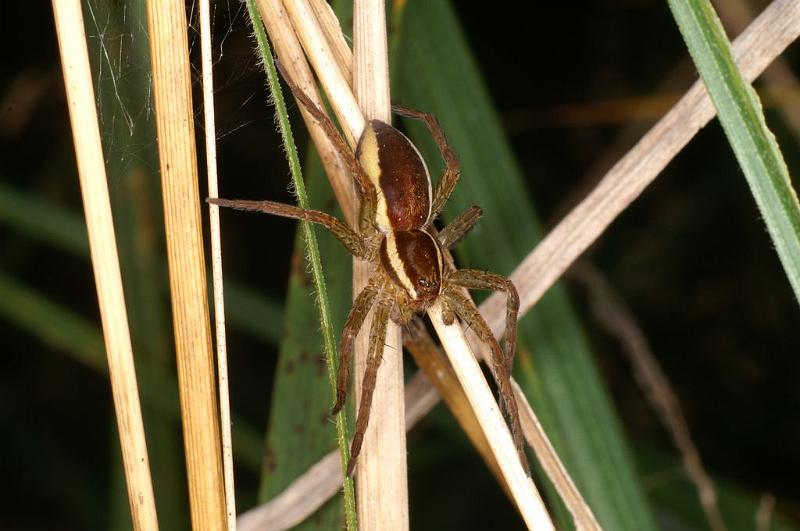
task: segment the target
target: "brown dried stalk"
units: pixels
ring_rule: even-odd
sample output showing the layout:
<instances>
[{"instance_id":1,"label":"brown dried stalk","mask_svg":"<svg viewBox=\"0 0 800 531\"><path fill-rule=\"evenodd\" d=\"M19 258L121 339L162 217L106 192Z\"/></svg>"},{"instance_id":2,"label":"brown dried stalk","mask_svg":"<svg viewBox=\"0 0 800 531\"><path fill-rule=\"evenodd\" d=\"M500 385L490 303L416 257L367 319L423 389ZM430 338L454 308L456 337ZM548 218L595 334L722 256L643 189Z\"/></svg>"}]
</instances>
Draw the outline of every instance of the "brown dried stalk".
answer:
<instances>
[{"instance_id":1,"label":"brown dried stalk","mask_svg":"<svg viewBox=\"0 0 800 531\"><path fill-rule=\"evenodd\" d=\"M152 0L147 3L147 8L159 157L162 188L174 330L192 524L194 530L220 530L226 527L225 503L215 379L208 305L197 168L185 6L183 2Z\"/></svg>"}]
</instances>

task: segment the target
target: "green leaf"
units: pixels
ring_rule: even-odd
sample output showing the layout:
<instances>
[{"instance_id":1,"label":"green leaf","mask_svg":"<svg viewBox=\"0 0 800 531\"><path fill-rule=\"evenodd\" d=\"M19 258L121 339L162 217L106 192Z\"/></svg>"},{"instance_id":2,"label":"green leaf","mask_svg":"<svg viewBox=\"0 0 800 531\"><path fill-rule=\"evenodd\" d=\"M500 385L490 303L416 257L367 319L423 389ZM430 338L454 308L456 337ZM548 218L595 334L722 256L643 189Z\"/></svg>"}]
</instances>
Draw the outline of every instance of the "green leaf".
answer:
<instances>
[{"instance_id":1,"label":"green leaf","mask_svg":"<svg viewBox=\"0 0 800 531\"><path fill-rule=\"evenodd\" d=\"M484 268L507 274L539 242L541 231L517 165L473 58L450 5L444 0L430 0L407 5L395 79L394 101L436 113L461 161L462 177L445 214L448 219L474 203L486 211L476 230L457 247L462 266ZM656 527L642 491L620 426L564 288L557 284L521 322L515 374L540 417L564 463L605 529L648 530ZM418 124L408 123L413 139L424 153L434 175L441 169L438 153L428 133Z\"/></svg>"},{"instance_id":2,"label":"green leaf","mask_svg":"<svg viewBox=\"0 0 800 531\"><path fill-rule=\"evenodd\" d=\"M792 187L788 170L774 136L767 127L759 98L751 86L744 80L733 59L729 42L713 8L708 0L669 0L669 5L695 64L711 97L728 140L744 173L796 297L800 302L800 205L795 191Z\"/></svg>"}]
</instances>

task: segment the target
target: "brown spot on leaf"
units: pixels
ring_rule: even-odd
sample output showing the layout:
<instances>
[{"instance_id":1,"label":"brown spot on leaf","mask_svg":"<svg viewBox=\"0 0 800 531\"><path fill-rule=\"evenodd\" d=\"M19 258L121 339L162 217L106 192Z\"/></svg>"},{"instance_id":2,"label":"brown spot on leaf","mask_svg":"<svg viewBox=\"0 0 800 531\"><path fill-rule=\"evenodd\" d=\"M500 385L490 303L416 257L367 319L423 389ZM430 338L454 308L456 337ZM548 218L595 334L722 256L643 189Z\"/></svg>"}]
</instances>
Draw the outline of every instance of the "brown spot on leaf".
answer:
<instances>
[{"instance_id":1,"label":"brown spot on leaf","mask_svg":"<svg viewBox=\"0 0 800 531\"><path fill-rule=\"evenodd\" d=\"M265 451L264 460L264 466L267 470L272 471L276 470L277 464L276 456L274 450L270 444Z\"/></svg>"}]
</instances>

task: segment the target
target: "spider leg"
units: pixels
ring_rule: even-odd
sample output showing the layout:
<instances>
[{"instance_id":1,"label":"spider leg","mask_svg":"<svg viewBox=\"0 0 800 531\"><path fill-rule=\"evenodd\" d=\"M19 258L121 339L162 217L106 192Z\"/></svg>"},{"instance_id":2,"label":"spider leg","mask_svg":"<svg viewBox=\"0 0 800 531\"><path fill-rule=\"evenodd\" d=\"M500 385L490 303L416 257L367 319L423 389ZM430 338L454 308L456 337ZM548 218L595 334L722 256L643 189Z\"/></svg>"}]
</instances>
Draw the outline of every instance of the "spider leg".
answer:
<instances>
[{"instance_id":1,"label":"spider leg","mask_svg":"<svg viewBox=\"0 0 800 531\"><path fill-rule=\"evenodd\" d=\"M359 258L365 258L367 253L366 245L363 238L352 230L349 226L335 217L320 211L305 209L281 203L269 201L233 200L214 198L206 198L208 203L223 207L227 207L239 210L264 213L320 224L330 231L348 250L351 254Z\"/></svg>"},{"instance_id":2,"label":"spider leg","mask_svg":"<svg viewBox=\"0 0 800 531\"><path fill-rule=\"evenodd\" d=\"M299 88L285 70L280 62L276 63L281 74L294 96L319 124L332 143L334 147L339 153L353 177L357 181L362 203L369 205L374 202L374 188L367 175L356 158L353 152L339 132L330 117L317 106L306 93ZM370 220L375 219L373 214Z\"/></svg>"},{"instance_id":3,"label":"spider leg","mask_svg":"<svg viewBox=\"0 0 800 531\"><path fill-rule=\"evenodd\" d=\"M463 212L439 232L438 238L443 248L451 248L462 239L466 236L469 231L473 228L483 213L482 209L476 206L472 206Z\"/></svg>"},{"instance_id":4,"label":"spider leg","mask_svg":"<svg viewBox=\"0 0 800 531\"><path fill-rule=\"evenodd\" d=\"M453 312L485 342L489 345L492 353L492 370L499 389L501 410L509 421L511 429L511 434L521 463L527 474L530 475L529 465L524 450L524 443L517 403L511 386L509 369L506 359L488 325L470 300L455 289L448 289L443 294L443 298L447 301L449 310Z\"/></svg>"},{"instance_id":5,"label":"spider leg","mask_svg":"<svg viewBox=\"0 0 800 531\"><path fill-rule=\"evenodd\" d=\"M336 400L331 415L336 415L345 404L349 381L349 368L353 350L353 343L360 330L369 311L372 307L378 290L373 277L357 296L349 313L341 335L340 350L341 355L337 378Z\"/></svg>"},{"instance_id":6,"label":"spider leg","mask_svg":"<svg viewBox=\"0 0 800 531\"><path fill-rule=\"evenodd\" d=\"M364 434L368 425L373 394L375 388L378 369L382 361L383 349L385 342L390 311L392 303L391 299L383 299L376 305L371 328L369 342L370 346L366 369L363 379L361 397L358 409L355 432L351 446L350 459L348 463L346 475L351 475L362 446Z\"/></svg>"},{"instance_id":7,"label":"spider leg","mask_svg":"<svg viewBox=\"0 0 800 531\"><path fill-rule=\"evenodd\" d=\"M392 107L393 112L406 117L419 120L425 123L438 147L446 166L445 171L438 184L433 199L431 213L426 225L436 219L447 202L460 176L460 166L457 156L450 146L442 129L436 117L430 113L401 106L396 105Z\"/></svg>"},{"instance_id":8,"label":"spider leg","mask_svg":"<svg viewBox=\"0 0 800 531\"><path fill-rule=\"evenodd\" d=\"M491 290L502 291L506 293L507 299L505 340L505 361L509 374L512 370L516 343L519 299L518 293L513 283L503 276L486 271L470 269L452 271L447 278L453 284L469 289Z\"/></svg>"}]
</instances>

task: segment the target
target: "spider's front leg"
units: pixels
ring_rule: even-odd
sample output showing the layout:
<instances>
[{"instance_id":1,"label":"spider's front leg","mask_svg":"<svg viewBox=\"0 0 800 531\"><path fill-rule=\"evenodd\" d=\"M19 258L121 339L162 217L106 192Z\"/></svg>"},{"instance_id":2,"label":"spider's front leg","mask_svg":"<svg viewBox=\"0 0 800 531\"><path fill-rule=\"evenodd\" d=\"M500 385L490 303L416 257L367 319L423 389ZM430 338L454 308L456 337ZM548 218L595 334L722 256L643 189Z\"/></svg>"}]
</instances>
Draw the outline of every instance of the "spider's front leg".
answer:
<instances>
[{"instance_id":1,"label":"spider's front leg","mask_svg":"<svg viewBox=\"0 0 800 531\"><path fill-rule=\"evenodd\" d=\"M324 212L301 208L281 203L271 201L237 200L232 200L216 198L206 198L207 202L218 206L232 208L238 210L263 213L320 224L330 231L347 249L352 255L361 258L366 258L368 250L363 237L358 234L342 221Z\"/></svg>"},{"instance_id":2,"label":"spider's front leg","mask_svg":"<svg viewBox=\"0 0 800 531\"><path fill-rule=\"evenodd\" d=\"M363 442L363 438L369 421L371 404L376 383L377 373L382 359L390 311L393 304L392 299L384 298L378 302L375 308L369 339L369 352L367 364L362 383L362 394L357 413L356 426L346 473L349 477L352 473Z\"/></svg>"}]
</instances>

